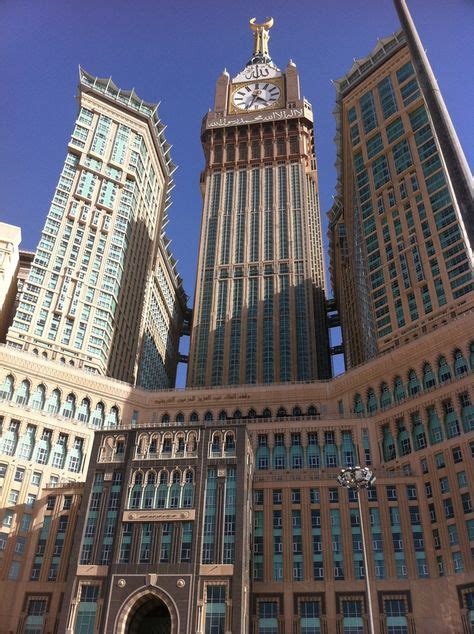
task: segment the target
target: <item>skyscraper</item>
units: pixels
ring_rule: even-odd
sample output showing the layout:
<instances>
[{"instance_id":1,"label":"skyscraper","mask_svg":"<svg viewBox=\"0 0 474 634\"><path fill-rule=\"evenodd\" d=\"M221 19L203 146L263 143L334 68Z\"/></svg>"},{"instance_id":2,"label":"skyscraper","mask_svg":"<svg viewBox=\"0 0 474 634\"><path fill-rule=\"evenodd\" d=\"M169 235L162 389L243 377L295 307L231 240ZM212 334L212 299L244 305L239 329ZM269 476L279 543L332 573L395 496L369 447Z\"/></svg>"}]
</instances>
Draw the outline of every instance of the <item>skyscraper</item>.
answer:
<instances>
[{"instance_id":1,"label":"skyscraper","mask_svg":"<svg viewBox=\"0 0 474 634\"><path fill-rule=\"evenodd\" d=\"M448 320L472 309L472 252L468 239L469 206L462 177L457 179L448 169L456 157L463 166L465 162L460 146L450 142L442 125L446 120L437 114L436 105L442 98L427 89L428 62L421 60L418 52L410 49L405 31L400 31L380 41L367 57L356 61L348 73L336 82L337 104L336 111L338 184L334 204L329 215L332 283L342 319L346 365L352 367L436 328ZM414 27L406 33L412 40Z\"/></svg>"},{"instance_id":2,"label":"skyscraper","mask_svg":"<svg viewBox=\"0 0 474 634\"><path fill-rule=\"evenodd\" d=\"M421 327L386 354L379 354L334 379L251 385L198 386L180 390L148 391L0 345L0 486L5 509L0 510L0 623L11 632L52 631L87 634L123 634L158 631L168 634L356 634L367 634L369 618L383 634L471 634L474 623L474 510L472 501L474 438L472 313L464 309L470 295L464 292L449 306L455 318L435 321L436 329ZM381 42L360 73L394 61L390 99L377 102L380 77L367 87L376 117L389 102L398 109L385 124L367 134L379 151L365 163L369 184L380 174L371 161L383 156L390 170L399 163L398 143L408 139L410 187L402 197L403 171L393 179L402 202L380 213L382 226L400 227L403 239L414 236L406 202L424 203L431 178L424 171L435 152L426 123L386 144L389 124L412 126L411 109L424 119L415 79L403 53L403 32ZM235 94L235 104L262 105L262 116L280 116L263 105L279 98L269 87L278 77L247 90L229 93L229 77L223 76L221 95ZM337 486L340 470L363 464L373 470L377 481L360 493ZM353 278L362 282L344 287L361 294L368 246L362 233L350 239L359 247ZM336 223L359 205L341 207L355 193L351 178L341 178ZM264 26L256 26L256 62L269 65ZM422 130L431 151L424 158L411 147L411 137ZM336 274L341 268L344 242L331 248ZM433 230L439 211L431 208L430 215L413 221ZM444 253L441 227L430 261ZM342 126L341 146L351 148L350 129ZM206 234L211 242L221 221L218 215ZM355 110L363 129L366 112L357 101ZM346 336L354 336L346 311L343 322ZM52 486L40 489L40 476L54 478ZM464 255L465 241L455 239L456 255ZM70 475L86 482L59 483ZM406 112L400 104L413 95ZM289 324L296 331L296 311ZM335 235L344 239L344 226Z\"/></svg>"},{"instance_id":3,"label":"skyscraper","mask_svg":"<svg viewBox=\"0 0 474 634\"><path fill-rule=\"evenodd\" d=\"M325 309L325 289L314 141L312 108L302 95L296 66L291 60L282 72L271 59L268 49L271 20L261 25L250 23L254 36L254 52L247 65L233 79L225 70L217 81L214 108L203 118L202 139L206 162L202 178L203 211L194 313L188 375L188 386L265 383L326 378L330 375Z\"/></svg>"},{"instance_id":4,"label":"skyscraper","mask_svg":"<svg viewBox=\"0 0 474 634\"><path fill-rule=\"evenodd\" d=\"M169 387L174 383L178 353L178 344L186 300L164 232L174 167L155 104L145 103L135 93L119 90L110 79L99 79L80 69L79 96L79 113L69 144L66 158L28 278L23 290L15 317L7 337L8 345L77 367L150 388Z\"/></svg>"}]
</instances>

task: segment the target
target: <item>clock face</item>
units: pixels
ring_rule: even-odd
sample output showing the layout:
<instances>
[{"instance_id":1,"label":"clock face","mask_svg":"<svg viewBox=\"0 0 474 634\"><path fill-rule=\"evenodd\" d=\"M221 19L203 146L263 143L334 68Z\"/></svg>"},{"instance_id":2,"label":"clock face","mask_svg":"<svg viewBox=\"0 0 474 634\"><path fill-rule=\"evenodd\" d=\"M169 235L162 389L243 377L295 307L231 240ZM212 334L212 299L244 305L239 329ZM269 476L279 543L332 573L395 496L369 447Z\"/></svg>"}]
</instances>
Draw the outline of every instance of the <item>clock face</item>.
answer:
<instances>
[{"instance_id":1,"label":"clock face","mask_svg":"<svg viewBox=\"0 0 474 634\"><path fill-rule=\"evenodd\" d=\"M275 84L264 82L256 82L240 87L233 95L233 103L235 107L241 110L258 110L266 108L276 103L280 96L280 88Z\"/></svg>"}]
</instances>

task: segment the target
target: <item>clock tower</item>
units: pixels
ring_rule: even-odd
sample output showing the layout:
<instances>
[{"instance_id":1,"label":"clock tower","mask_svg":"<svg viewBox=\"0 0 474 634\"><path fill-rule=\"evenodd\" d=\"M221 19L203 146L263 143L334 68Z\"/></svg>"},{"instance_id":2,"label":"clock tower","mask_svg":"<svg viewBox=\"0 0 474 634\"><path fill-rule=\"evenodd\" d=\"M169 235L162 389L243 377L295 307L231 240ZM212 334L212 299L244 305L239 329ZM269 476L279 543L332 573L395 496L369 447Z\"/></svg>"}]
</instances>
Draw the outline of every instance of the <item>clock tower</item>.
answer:
<instances>
[{"instance_id":1,"label":"clock tower","mask_svg":"<svg viewBox=\"0 0 474 634\"><path fill-rule=\"evenodd\" d=\"M202 140L206 163L201 179L203 207L195 302L188 375L188 386L207 386L267 383L324 379L330 376L329 348L325 310L325 287L314 139L312 106L301 95L298 71L292 60L282 72L270 58L268 42L273 19L257 25L254 18L249 22L255 38L252 58L233 79L225 69L217 81L214 108L203 118Z\"/></svg>"}]
</instances>

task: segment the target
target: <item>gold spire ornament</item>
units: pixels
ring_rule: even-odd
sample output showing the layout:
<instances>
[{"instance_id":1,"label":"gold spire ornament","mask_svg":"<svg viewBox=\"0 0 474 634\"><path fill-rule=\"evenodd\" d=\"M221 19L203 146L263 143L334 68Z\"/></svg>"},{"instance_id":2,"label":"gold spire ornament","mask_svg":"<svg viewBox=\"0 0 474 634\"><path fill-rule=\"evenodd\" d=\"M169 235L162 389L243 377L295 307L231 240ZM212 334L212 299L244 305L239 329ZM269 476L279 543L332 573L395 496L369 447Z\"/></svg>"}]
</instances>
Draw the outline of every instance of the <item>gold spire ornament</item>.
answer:
<instances>
[{"instance_id":1,"label":"gold spire ornament","mask_svg":"<svg viewBox=\"0 0 474 634\"><path fill-rule=\"evenodd\" d=\"M254 49L252 59L249 63L266 63L271 62L271 60L268 49L269 31L272 27L274 23L273 18L268 18L264 23L258 24L256 22L256 18L252 18L249 22L251 30L254 32Z\"/></svg>"}]
</instances>

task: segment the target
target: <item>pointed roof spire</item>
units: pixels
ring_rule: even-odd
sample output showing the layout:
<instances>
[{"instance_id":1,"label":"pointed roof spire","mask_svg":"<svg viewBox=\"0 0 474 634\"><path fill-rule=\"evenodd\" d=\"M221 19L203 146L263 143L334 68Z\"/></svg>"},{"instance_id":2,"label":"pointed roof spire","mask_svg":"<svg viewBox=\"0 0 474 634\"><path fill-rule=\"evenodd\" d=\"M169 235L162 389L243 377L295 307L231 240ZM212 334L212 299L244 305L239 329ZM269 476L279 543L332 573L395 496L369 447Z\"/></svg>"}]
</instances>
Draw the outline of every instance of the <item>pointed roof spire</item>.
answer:
<instances>
[{"instance_id":1,"label":"pointed roof spire","mask_svg":"<svg viewBox=\"0 0 474 634\"><path fill-rule=\"evenodd\" d=\"M267 64L273 62L269 54L268 45L269 37L270 39L269 31L272 27L274 23L273 18L268 18L264 23L258 24L256 22L256 18L252 18L249 22L251 30L254 32L254 48L252 57L247 64L247 66L258 63Z\"/></svg>"}]
</instances>

